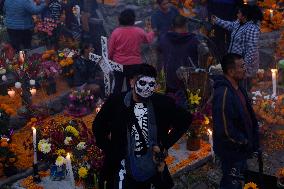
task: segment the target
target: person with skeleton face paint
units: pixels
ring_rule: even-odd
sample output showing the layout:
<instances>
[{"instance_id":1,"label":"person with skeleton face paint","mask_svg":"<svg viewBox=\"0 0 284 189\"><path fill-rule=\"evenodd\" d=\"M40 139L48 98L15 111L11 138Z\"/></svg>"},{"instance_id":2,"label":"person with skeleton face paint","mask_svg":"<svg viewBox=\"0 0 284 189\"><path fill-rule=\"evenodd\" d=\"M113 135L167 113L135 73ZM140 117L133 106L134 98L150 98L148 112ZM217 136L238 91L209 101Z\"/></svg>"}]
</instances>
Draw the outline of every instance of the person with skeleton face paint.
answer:
<instances>
[{"instance_id":1,"label":"person with skeleton face paint","mask_svg":"<svg viewBox=\"0 0 284 189\"><path fill-rule=\"evenodd\" d=\"M175 105L174 101L169 97L155 93L157 71L151 65L143 64L132 72L130 83L132 87L130 91L118 95L112 96L106 101L97 115L93 124L93 131L96 138L97 145L105 152L106 156L101 175L100 183L102 188L104 181L107 181L107 189L150 189L152 184L157 189L170 189L174 185L164 159L166 156L166 152L187 130L191 122L191 117L190 113Z\"/></svg>"}]
</instances>

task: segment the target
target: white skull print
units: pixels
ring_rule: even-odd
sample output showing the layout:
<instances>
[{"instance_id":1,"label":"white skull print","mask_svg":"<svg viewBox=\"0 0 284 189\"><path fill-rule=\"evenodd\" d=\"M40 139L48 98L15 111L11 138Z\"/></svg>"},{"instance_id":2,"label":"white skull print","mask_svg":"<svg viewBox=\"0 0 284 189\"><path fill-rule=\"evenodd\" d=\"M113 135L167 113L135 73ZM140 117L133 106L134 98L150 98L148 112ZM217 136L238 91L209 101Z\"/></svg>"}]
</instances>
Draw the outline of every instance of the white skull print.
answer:
<instances>
[{"instance_id":1,"label":"white skull print","mask_svg":"<svg viewBox=\"0 0 284 189\"><path fill-rule=\"evenodd\" d=\"M156 79L153 77L145 76L141 76L143 77L138 78L135 84L135 92L140 96L144 98L147 98L151 96L154 92L156 85Z\"/></svg>"}]
</instances>

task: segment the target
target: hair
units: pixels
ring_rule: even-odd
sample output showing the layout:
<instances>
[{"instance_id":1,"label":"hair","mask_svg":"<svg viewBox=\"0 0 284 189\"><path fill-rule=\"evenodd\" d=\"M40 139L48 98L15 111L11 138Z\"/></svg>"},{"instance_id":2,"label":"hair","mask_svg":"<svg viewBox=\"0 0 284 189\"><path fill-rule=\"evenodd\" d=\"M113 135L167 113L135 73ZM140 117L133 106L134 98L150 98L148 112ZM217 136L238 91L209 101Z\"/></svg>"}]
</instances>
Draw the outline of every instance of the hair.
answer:
<instances>
[{"instance_id":1,"label":"hair","mask_svg":"<svg viewBox=\"0 0 284 189\"><path fill-rule=\"evenodd\" d=\"M132 78L133 78L140 75L152 77L156 78L157 77L157 73L156 69L152 66L148 64L142 64L138 66L134 69L133 69L131 73L129 73L129 77Z\"/></svg>"},{"instance_id":2,"label":"hair","mask_svg":"<svg viewBox=\"0 0 284 189\"><path fill-rule=\"evenodd\" d=\"M86 49L87 49L93 46L93 44L89 42L87 42L82 44L81 43L81 47L80 54L83 55L84 55Z\"/></svg>"},{"instance_id":3,"label":"hair","mask_svg":"<svg viewBox=\"0 0 284 189\"><path fill-rule=\"evenodd\" d=\"M253 21L255 23L259 22L257 21L262 21L263 19L263 14L260 8L256 5L253 5L246 4L242 5L239 9L239 10L242 14L244 16L247 18L247 21Z\"/></svg>"},{"instance_id":4,"label":"hair","mask_svg":"<svg viewBox=\"0 0 284 189\"><path fill-rule=\"evenodd\" d=\"M134 25L136 17L134 10L130 9L126 9L120 13L119 18L119 24L123 26L130 26Z\"/></svg>"},{"instance_id":5,"label":"hair","mask_svg":"<svg viewBox=\"0 0 284 189\"><path fill-rule=\"evenodd\" d=\"M187 23L187 18L181 15L177 15L174 19L173 22L173 27L176 28L181 28L186 27Z\"/></svg>"},{"instance_id":6,"label":"hair","mask_svg":"<svg viewBox=\"0 0 284 189\"><path fill-rule=\"evenodd\" d=\"M221 63L222 69L225 74L228 73L229 68L230 69L234 69L235 67L235 61L238 60L242 59L243 57L241 55L234 53L229 53L225 55L222 59Z\"/></svg>"}]
</instances>

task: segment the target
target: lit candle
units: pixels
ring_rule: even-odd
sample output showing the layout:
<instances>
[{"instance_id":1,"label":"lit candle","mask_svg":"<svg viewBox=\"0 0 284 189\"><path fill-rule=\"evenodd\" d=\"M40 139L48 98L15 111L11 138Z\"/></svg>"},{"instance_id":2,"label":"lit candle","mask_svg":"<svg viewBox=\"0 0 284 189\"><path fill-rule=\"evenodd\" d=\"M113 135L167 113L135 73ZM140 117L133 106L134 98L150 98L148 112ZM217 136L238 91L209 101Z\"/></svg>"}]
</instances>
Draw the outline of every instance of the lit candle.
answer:
<instances>
[{"instance_id":1,"label":"lit candle","mask_svg":"<svg viewBox=\"0 0 284 189\"><path fill-rule=\"evenodd\" d=\"M15 92L12 88L11 90L7 90L9 91L7 92L10 97L13 98L15 96Z\"/></svg>"},{"instance_id":2,"label":"lit candle","mask_svg":"<svg viewBox=\"0 0 284 189\"><path fill-rule=\"evenodd\" d=\"M209 142L211 146L211 152L213 159L213 161L215 161L215 157L213 147L213 142L212 131L209 129L207 130L209 138Z\"/></svg>"},{"instance_id":3,"label":"lit candle","mask_svg":"<svg viewBox=\"0 0 284 189\"><path fill-rule=\"evenodd\" d=\"M272 94L275 98L277 93L277 91L276 93L277 87L277 69L271 69L272 75L272 80L273 92Z\"/></svg>"},{"instance_id":4,"label":"lit candle","mask_svg":"<svg viewBox=\"0 0 284 189\"><path fill-rule=\"evenodd\" d=\"M247 0L244 0L244 4L248 4Z\"/></svg>"},{"instance_id":5,"label":"lit candle","mask_svg":"<svg viewBox=\"0 0 284 189\"><path fill-rule=\"evenodd\" d=\"M107 187L107 181L104 181L104 189L108 188Z\"/></svg>"},{"instance_id":6,"label":"lit candle","mask_svg":"<svg viewBox=\"0 0 284 189\"><path fill-rule=\"evenodd\" d=\"M271 9L269 9L270 15L271 20L273 16L273 10Z\"/></svg>"},{"instance_id":7,"label":"lit candle","mask_svg":"<svg viewBox=\"0 0 284 189\"><path fill-rule=\"evenodd\" d=\"M24 51L19 51L19 60L22 64L24 62L25 58L25 56Z\"/></svg>"},{"instance_id":8,"label":"lit candle","mask_svg":"<svg viewBox=\"0 0 284 189\"><path fill-rule=\"evenodd\" d=\"M98 112L99 114L99 112L101 109L101 105L98 105L95 110L97 114Z\"/></svg>"},{"instance_id":9,"label":"lit candle","mask_svg":"<svg viewBox=\"0 0 284 189\"><path fill-rule=\"evenodd\" d=\"M31 88L30 91L31 94L34 95L36 94L37 90L35 88Z\"/></svg>"},{"instance_id":10,"label":"lit candle","mask_svg":"<svg viewBox=\"0 0 284 189\"><path fill-rule=\"evenodd\" d=\"M72 168L71 160L71 156L70 153L67 153L66 160L66 166L68 174L71 184L72 189L75 189L75 183L74 176Z\"/></svg>"},{"instance_id":11,"label":"lit candle","mask_svg":"<svg viewBox=\"0 0 284 189\"><path fill-rule=\"evenodd\" d=\"M36 134L36 130L33 126L32 128L33 132L33 141L34 155L34 164L37 164L37 149Z\"/></svg>"}]
</instances>

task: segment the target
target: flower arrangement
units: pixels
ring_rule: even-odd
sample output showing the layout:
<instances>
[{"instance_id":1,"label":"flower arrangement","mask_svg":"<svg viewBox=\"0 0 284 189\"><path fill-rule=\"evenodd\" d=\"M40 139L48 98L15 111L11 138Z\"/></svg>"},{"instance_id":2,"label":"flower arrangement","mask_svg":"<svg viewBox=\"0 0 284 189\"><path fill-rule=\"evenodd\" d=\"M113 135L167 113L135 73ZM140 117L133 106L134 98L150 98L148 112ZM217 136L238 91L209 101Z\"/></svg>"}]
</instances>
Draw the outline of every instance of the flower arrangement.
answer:
<instances>
[{"instance_id":1,"label":"flower arrangement","mask_svg":"<svg viewBox=\"0 0 284 189\"><path fill-rule=\"evenodd\" d=\"M48 35L48 36L52 36L54 30L57 28L58 24L54 19L50 18L44 18L43 22L42 20L38 20L35 27L35 31L44 33Z\"/></svg>"},{"instance_id":2,"label":"flower arrangement","mask_svg":"<svg viewBox=\"0 0 284 189\"><path fill-rule=\"evenodd\" d=\"M6 137L2 136L0 142L0 177L3 173L7 176L11 176L17 173L17 169L15 166L15 164L17 160L17 156L15 153L16 144L11 143L11 139L10 139L13 132L11 132L9 136L10 137L4 136Z\"/></svg>"},{"instance_id":3,"label":"flower arrangement","mask_svg":"<svg viewBox=\"0 0 284 189\"><path fill-rule=\"evenodd\" d=\"M83 183L88 186L93 185L94 175L98 175L99 172L102 166L103 159L104 157L102 151L97 147L95 143L94 138L91 133L83 122L78 120L73 120L66 122L62 123L61 121L57 122L54 120L50 120L49 125L40 129L40 137L41 139L38 144L39 155L40 159L47 162L51 165L55 165L59 167L66 165L66 153L71 153L72 154L71 158L73 171L74 172L75 180Z\"/></svg>"},{"instance_id":4,"label":"flower arrangement","mask_svg":"<svg viewBox=\"0 0 284 189\"><path fill-rule=\"evenodd\" d=\"M66 109L67 113L68 114L76 117L80 117L85 115L89 113L95 108L96 104L96 100L91 90L83 90L75 91L77 90L73 91L72 91L69 96L69 104Z\"/></svg>"}]
</instances>

